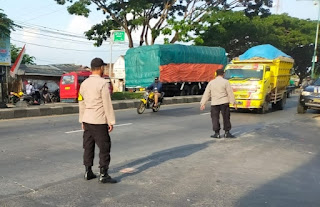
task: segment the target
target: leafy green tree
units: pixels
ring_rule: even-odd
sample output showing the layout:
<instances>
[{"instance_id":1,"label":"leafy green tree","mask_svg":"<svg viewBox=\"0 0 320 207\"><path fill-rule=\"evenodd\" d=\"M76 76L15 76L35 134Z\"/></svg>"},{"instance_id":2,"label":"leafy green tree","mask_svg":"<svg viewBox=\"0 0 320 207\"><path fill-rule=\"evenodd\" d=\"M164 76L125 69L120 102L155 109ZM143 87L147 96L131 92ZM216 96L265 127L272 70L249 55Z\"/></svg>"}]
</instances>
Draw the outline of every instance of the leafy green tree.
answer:
<instances>
[{"instance_id":1,"label":"leafy green tree","mask_svg":"<svg viewBox=\"0 0 320 207\"><path fill-rule=\"evenodd\" d=\"M147 44L154 44L156 40L164 29L163 34L168 35L174 33L174 38L169 42L173 43L178 40L186 39L189 33L193 30L194 26L200 22L202 16L212 9L219 7L231 9L238 6L244 6L247 14L252 16L269 10L262 8L262 6L271 4L273 0L235 0L230 2L226 0L125 0L54 0L59 4L63 5L67 3L71 4L68 8L69 14L80 15L88 17L91 11L90 9L92 4L96 5L97 10L101 10L106 16L105 20L93 26L90 30L85 33L88 39L95 40L95 45L100 46L110 35L109 31L122 28L126 32L129 42L129 47L133 47L132 32L141 29L140 40L140 45ZM149 34L151 34L151 40L147 39Z\"/></svg>"},{"instance_id":2,"label":"leafy green tree","mask_svg":"<svg viewBox=\"0 0 320 207\"><path fill-rule=\"evenodd\" d=\"M2 12L4 10L0 9L0 32L1 34L10 35L10 31L15 29L13 28L16 26L18 25L15 25L13 21L7 17L7 15Z\"/></svg>"},{"instance_id":3,"label":"leafy green tree","mask_svg":"<svg viewBox=\"0 0 320 207\"><path fill-rule=\"evenodd\" d=\"M181 5L181 9L177 15L169 16L168 21L167 20L168 26L161 32L165 35L170 35L174 34L170 41L167 37L166 42L169 43L174 43L177 41L182 41L187 42L193 39L193 31L200 25L206 22L207 17L213 15L218 11L229 11L238 7L244 7L244 13L247 17L252 18L256 16L265 17L271 14L268 8L272 6L272 0L258 0L250 1L252 0L227 1L215 0L211 1L205 0L185 0Z\"/></svg>"},{"instance_id":4,"label":"leafy green tree","mask_svg":"<svg viewBox=\"0 0 320 207\"><path fill-rule=\"evenodd\" d=\"M242 12L237 12L227 11L221 12L217 11L206 17L206 23L199 26L196 30L195 45L219 46L224 47L227 51L230 58L236 57L243 53L252 46L263 44L271 44L293 57L295 60L295 70L300 78L304 78L308 73L311 63L316 26L316 22L308 20L304 20L291 17L286 14L280 15L273 15L263 18L257 16L253 17L248 17Z\"/></svg>"},{"instance_id":5,"label":"leafy green tree","mask_svg":"<svg viewBox=\"0 0 320 207\"><path fill-rule=\"evenodd\" d=\"M22 49L22 48L14 46L16 45L11 44L11 61L13 64L16 60L19 54ZM25 53L21 62L21 64L28 64L35 65L35 62L34 62L36 58Z\"/></svg>"}]
</instances>

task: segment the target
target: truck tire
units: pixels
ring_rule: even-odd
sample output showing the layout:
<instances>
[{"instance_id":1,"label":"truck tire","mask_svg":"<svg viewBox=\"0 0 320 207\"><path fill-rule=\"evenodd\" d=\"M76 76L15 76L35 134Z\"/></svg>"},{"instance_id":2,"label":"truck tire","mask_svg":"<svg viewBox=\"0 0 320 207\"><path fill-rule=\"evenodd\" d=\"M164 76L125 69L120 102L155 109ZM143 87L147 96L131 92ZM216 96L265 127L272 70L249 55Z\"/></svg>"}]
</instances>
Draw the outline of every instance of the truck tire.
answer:
<instances>
[{"instance_id":1,"label":"truck tire","mask_svg":"<svg viewBox=\"0 0 320 207\"><path fill-rule=\"evenodd\" d=\"M298 114L302 114L306 113L307 109L307 107L303 106L299 101L297 108L297 112Z\"/></svg>"},{"instance_id":2,"label":"truck tire","mask_svg":"<svg viewBox=\"0 0 320 207\"><path fill-rule=\"evenodd\" d=\"M272 108L276 110L283 110L286 103L287 94L284 94L283 97L283 99L282 99L275 104L272 104Z\"/></svg>"},{"instance_id":3,"label":"truck tire","mask_svg":"<svg viewBox=\"0 0 320 207\"><path fill-rule=\"evenodd\" d=\"M190 95L190 87L187 85L183 86L185 87L180 91L180 96L183 96Z\"/></svg>"},{"instance_id":4,"label":"truck tire","mask_svg":"<svg viewBox=\"0 0 320 207\"><path fill-rule=\"evenodd\" d=\"M199 86L197 85L193 85L191 88L190 94L193 95L199 95Z\"/></svg>"},{"instance_id":5,"label":"truck tire","mask_svg":"<svg viewBox=\"0 0 320 207\"><path fill-rule=\"evenodd\" d=\"M258 109L258 113L263 114L267 113L269 110L269 103L265 101L262 107L263 108Z\"/></svg>"}]
</instances>

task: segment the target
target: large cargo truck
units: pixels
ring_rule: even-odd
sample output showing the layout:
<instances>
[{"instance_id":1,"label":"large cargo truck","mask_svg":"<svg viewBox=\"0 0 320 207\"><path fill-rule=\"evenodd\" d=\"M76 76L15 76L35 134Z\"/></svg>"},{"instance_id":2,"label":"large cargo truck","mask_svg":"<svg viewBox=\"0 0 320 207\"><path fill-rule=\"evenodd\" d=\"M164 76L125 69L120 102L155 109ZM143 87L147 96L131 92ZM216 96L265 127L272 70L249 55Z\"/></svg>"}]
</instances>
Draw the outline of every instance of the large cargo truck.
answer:
<instances>
[{"instance_id":1,"label":"large cargo truck","mask_svg":"<svg viewBox=\"0 0 320 207\"><path fill-rule=\"evenodd\" d=\"M255 109L262 113L266 113L269 109L269 104L272 104L272 109L282 110L286 102L287 94L287 88L289 84L292 69L294 62L292 58L271 45L261 45L250 49L240 57L232 61L233 62L225 67L225 78L229 80L233 89L238 108L247 109L251 110ZM231 103L230 107L235 107Z\"/></svg>"},{"instance_id":2,"label":"large cargo truck","mask_svg":"<svg viewBox=\"0 0 320 207\"><path fill-rule=\"evenodd\" d=\"M153 82L155 77L159 77L161 82L163 83L163 90L167 96L182 95L195 95L202 94L208 82L215 78L215 70L223 68L227 63L226 50L220 47L188 46L175 44L173 45L159 45L145 46L129 49L125 56L125 62L126 88L132 89L143 88L147 87Z\"/></svg>"}]
</instances>

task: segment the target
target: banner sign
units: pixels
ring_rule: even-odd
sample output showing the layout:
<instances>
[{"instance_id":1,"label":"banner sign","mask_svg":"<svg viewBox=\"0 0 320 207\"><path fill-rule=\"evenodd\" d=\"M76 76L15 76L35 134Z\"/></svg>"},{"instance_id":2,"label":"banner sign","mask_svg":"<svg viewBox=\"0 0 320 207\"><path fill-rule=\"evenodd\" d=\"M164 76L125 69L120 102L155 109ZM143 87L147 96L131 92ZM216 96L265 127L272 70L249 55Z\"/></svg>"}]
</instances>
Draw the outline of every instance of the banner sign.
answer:
<instances>
[{"instance_id":1,"label":"banner sign","mask_svg":"<svg viewBox=\"0 0 320 207\"><path fill-rule=\"evenodd\" d=\"M8 36L4 34L0 34L0 66L10 66L11 64L11 59L10 42L10 36Z\"/></svg>"}]
</instances>

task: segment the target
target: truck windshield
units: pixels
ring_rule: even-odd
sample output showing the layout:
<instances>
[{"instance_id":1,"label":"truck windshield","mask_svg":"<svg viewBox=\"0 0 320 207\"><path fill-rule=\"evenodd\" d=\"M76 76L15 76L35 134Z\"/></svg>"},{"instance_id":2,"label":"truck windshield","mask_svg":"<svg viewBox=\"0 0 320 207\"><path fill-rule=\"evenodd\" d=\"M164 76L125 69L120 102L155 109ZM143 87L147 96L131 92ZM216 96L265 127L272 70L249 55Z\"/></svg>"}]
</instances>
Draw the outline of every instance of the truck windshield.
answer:
<instances>
[{"instance_id":1,"label":"truck windshield","mask_svg":"<svg viewBox=\"0 0 320 207\"><path fill-rule=\"evenodd\" d=\"M263 76L263 70L258 70L240 69L227 69L224 76L225 79L252 79L257 80L255 79L261 80Z\"/></svg>"}]
</instances>

